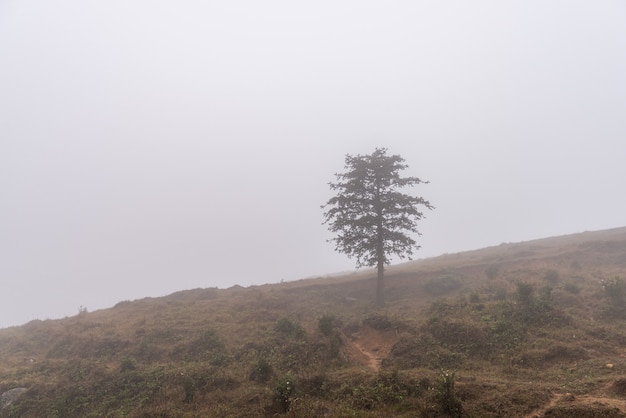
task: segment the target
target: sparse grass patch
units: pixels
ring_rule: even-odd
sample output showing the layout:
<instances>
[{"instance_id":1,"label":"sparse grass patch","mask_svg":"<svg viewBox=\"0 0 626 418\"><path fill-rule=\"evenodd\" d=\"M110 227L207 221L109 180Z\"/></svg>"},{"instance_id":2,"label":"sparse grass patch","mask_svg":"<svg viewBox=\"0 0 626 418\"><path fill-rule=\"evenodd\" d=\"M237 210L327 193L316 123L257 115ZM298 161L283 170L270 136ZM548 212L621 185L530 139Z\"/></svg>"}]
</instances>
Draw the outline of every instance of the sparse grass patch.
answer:
<instances>
[{"instance_id":1,"label":"sparse grass patch","mask_svg":"<svg viewBox=\"0 0 626 418\"><path fill-rule=\"evenodd\" d=\"M432 279L428 280L423 286L424 291L428 294L432 296L442 296L450 293L454 291L459 290L462 286L462 282L461 278L456 275L450 274L449 273Z\"/></svg>"}]
</instances>

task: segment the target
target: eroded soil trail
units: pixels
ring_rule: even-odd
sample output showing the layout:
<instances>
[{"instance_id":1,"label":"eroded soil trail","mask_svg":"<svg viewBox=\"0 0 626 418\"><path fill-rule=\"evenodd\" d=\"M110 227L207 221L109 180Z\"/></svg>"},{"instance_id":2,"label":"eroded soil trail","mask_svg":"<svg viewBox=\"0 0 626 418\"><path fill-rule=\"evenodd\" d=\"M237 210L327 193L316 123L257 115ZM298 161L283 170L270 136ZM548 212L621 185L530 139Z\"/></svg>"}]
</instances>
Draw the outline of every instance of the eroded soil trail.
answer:
<instances>
[{"instance_id":1,"label":"eroded soil trail","mask_svg":"<svg viewBox=\"0 0 626 418\"><path fill-rule=\"evenodd\" d=\"M550 402L541 408L527 415L525 418L540 418L544 417L545 413L552 408L559 406L566 407L576 407L591 408L600 406L619 409L622 413L626 413L626 400L608 397L587 395L575 395L568 393L554 393Z\"/></svg>"},{"instance_id":2,"label":"eroded soil trail","mask_svg":"<svg viewBox=\"0 0 626 418\"><path fill-rule=\"evenodd\" d=\"M367 367L373 370L378 371L381 367L382 360L386 358L390 355L392 347L396 343L398 339L396 330L377 330L370 327L363 327L356 332L344 337L344 341L346 349L345 354L351 361Z\"/></svg>"}]
</instances>

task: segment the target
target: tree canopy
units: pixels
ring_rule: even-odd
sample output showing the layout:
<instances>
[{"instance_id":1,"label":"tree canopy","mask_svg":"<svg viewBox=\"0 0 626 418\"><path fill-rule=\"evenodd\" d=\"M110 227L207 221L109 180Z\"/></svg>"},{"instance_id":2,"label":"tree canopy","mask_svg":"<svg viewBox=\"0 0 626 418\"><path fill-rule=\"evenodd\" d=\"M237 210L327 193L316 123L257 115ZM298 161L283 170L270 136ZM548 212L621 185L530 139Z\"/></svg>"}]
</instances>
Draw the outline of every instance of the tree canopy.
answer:
<instances>
[{"instance_id":1,"label":"tree canopy","mask_svg":"<svg viewBox=\"0 0 626 418\"><path fill-rule=\"evenodd\" d=\"M400 155L387 155L387 148L377 148L371 155L345 155L345 172L336 174L336 182L329 182L330 189L337 192L322 208L326 209L324 216L328 229L337 235L331 240L335 243L337 251L356 259L357 267L377 266L378 276L376 299L379 305L384 304L384 293L383 278L384 266L390 263L390 257L394 255L400 258L410 258L414 251L420 248L411 234L421 236L416 223L424 217L423 208L431 210L433 206L425 199L400 192L399 189L429 182L413 177L401 177L400 172L409 167Z\"/></svg>"}]
</instances>

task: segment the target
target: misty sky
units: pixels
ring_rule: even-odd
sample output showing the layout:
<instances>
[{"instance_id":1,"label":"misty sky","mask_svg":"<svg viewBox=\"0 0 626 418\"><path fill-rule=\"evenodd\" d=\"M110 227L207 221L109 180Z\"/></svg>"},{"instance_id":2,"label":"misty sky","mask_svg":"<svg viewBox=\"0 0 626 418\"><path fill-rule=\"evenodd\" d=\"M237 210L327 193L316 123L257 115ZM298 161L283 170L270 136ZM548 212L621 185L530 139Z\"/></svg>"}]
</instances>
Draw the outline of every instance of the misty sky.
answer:
<instances>
[{"instance_id":1,"label":"misty sky","mask_svg":"<svg viewBox=\"0 0 626 418\"><path fill-rule=\"evenodd\" d=\"M282 1L0 0L0 327L76 314L80 305L92 310L113 306L117 302L193 288L271 283L354 269L354 261L335 253L319 207L331 196L327 183L343 168L345 154L371 153L377 145L404 157L411 168L404 173L431 181L412 190L437 206L421 224L419 258L511 242L626 225L626 1L527 1Z\"/></svg>"}]
</instances>

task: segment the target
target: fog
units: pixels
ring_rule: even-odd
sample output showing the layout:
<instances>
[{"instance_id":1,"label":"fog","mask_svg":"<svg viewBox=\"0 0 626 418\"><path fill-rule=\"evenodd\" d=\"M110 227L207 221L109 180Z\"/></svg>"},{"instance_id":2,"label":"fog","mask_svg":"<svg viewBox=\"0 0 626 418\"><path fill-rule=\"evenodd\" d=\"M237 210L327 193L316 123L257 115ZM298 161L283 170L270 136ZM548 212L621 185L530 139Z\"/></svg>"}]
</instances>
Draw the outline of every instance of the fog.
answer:
<instances>
[{"instance_id":1,"label":"fog","mask_svg":"<svg viewBox=\"0 0 626 418\"><path fill-rule=\"evenodd\" d=\"M335 253L319 207L332 196L327 184L343 167L345 154L371 153L378 146L404 157L410 167L405 173L431 182L411 190L437 206L421 223L419 258L538 238L626 225L626 164L626 3L619 1L326 1L308 2L270 1L41 1L0 0L0 276L2 280L0 327L77 314L80 306L92 311L126 300L164 295L183 289L271 283L354 270L355 261Z\"/></svg>"}]
</instances>

